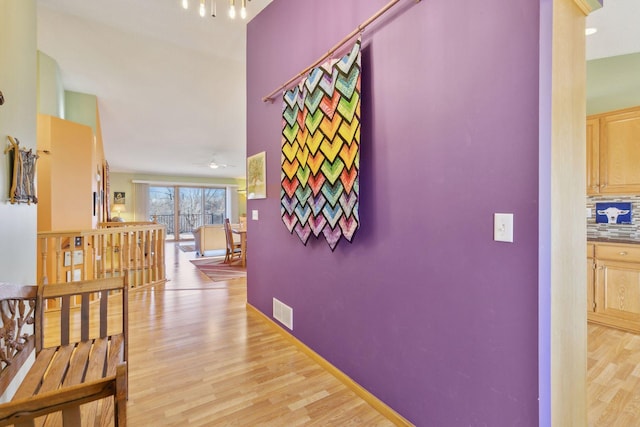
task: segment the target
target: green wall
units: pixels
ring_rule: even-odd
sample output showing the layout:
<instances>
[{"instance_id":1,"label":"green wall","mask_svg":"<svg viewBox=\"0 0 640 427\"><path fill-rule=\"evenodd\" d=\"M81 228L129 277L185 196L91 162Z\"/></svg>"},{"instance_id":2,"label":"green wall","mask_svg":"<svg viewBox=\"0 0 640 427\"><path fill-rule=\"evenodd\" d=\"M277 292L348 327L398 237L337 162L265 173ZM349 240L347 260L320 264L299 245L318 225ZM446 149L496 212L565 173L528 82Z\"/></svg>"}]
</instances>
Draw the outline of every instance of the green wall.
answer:
<instances>
[{"instance_id":1,"label":"green wall","mask_svg":"<svg viewBox=\"0 0 640 427\"><path fill-rule=\"evenodd\" d=\"M38 113L52 116L71 121L91 127L95 136L98 134L97 129L97 97L94 95L71 91L65 91L62 80L60 68L55 59L38 50L37 60L38 65L37 86L37 109Z\"/></svg>"},{"instance_id":2,"label":"green wall","mask_svg":"<svg viewBox=\"0 0 640 427\"><path fill-rule=\"evenodd\" d=\"M587 61L587 114L590 115L640 105L640 53L629 54Z\"/></svg>"},{"instance_id":3,"label":"green wall","mask_svg":"<svg viewBox=\"0 0 640 427\"><path fill-rule=\"evenodd\" d=\"M94 135L98 134L96 127L97 109L97 97L94 95L70 91L65 91L65 115L67 120L92 127Z\"/></svg>"},{"instance_id":4,"label":"green wall","mask_svg":"<svg viewBox=\"0 0 640 427\"><path fill-rule=\"evenodd\" d=\"M64 119L65 111L64 99L65 95L60 68L55 60L42 52L38 51L38 66L37 109L38 113L52 116Z\"/></svg>"}]
</instances>

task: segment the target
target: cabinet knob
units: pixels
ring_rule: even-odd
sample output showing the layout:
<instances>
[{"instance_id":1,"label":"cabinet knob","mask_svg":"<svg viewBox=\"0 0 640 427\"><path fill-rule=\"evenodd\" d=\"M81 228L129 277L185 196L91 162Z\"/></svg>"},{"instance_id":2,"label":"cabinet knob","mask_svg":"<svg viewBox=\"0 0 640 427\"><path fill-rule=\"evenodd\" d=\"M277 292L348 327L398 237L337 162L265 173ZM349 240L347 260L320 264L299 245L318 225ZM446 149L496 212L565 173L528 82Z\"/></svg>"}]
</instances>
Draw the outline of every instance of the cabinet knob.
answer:
<instances>
[{"instance_id":1,"label":"cabinet knob","mask_svg":"<svg viewBox=\"0 0 640 427\"><path fill-rule=\"evenodd\" d=\"M627 252L626 251L622 251L618 253L620 254L619 255L623 256L627 255Z\"/></svg>"}]
</instances>

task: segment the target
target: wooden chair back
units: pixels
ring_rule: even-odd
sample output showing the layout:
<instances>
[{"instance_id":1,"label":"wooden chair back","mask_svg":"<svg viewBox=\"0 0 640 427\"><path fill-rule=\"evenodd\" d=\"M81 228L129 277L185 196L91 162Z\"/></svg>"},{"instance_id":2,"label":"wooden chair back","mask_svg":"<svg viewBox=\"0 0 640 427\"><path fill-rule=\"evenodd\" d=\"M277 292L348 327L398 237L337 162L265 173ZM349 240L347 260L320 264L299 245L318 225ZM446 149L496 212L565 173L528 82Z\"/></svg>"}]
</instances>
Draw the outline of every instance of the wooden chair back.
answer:
<instances>
[{"instance_id":1,"label":"wooden chair back","mask_svg":"<svg viewBox=\"0 0 640 427\"><path fill-rule=\"evenodd\" d=\"M233 251L233 247L234 241L232 233L231 228L230 222L228 218L225 218L224 223L225 235L226 239L227 251Z\"/></svg>"},{"instance_id":2,"label":"wooden chair back","mask_svg":"<svg viewBox=\"0 0 640 427\"><path fill-rule=\"evenodd\" d=\"M83 420L91 420L102 425L126 426L127 375L128 343L127 339L128 287L127 276L57 284L42 284L36 287L36 294L33 298L33 287L0 287L1 312L5 333L2 338L7 343L7 330L16 329L17 344L28 350L28 341L35 342L36 356L35 361L18 387L11 401L0 404L0 425L35 426L34 418L47 417L44 425L57 425L73 426L88 425ZM53 299L61 307L45 312L48 301ZM34 330L34 337L29 338L25 330L32 325ZM22 365L15 356L11 358L9 364Z\"/></svg>"},{"instance_id":3,"label":"wooden chair back","mask_svg":"<svg viewBox=\"0 0 640 427\"><path fill-rule=\"evenodd\" d=\"M51 299L60 299L59 322L60 327L59 335L52 339L53 330L47 329L47 347L62 345L67 345L71 342L79 342L97 338L102 338L118 333L122 333L124 338L124 361L128 359L128 285L127 275L122 276L86 281L42 285L38 287L35 322L36 340L35 344L38 354L45 346L44 336L45 334L44 313L47 301ZM109 315L110 299L116 298L120 304L111 304L111 308L115 311L112 316ZM72 308L73 302L80 304ZM54 312L46 314L49 318Z\"/></svg>"},{"instance_id":4,"label":"wooden chair back","mask_svg":"<svg viewBox=\"0 0 640 427\"><path fill-rule=\"evenodd\" d=\"M229 219L225 218L224 224L225 230L225 234L227 247L225 259L225 262L231 262L236 256L239 260L242 256L241 251L241 247L240 243L235 242L233 236Z\"/></svg>"},{"instance_id":5,"label":"wooden chair back","mask_svg":"<svg viewBox=\"0 0 640 427\"><path fill-rule=\"evenodd\" d=\"M34 315L38 287L34 285L23 285L4 283L0 283L0 314L2 321L1 327L4 332L0 336L0 390L6 390L35 347L35 337L33 329Z\"/></svg>"}]
</instances>

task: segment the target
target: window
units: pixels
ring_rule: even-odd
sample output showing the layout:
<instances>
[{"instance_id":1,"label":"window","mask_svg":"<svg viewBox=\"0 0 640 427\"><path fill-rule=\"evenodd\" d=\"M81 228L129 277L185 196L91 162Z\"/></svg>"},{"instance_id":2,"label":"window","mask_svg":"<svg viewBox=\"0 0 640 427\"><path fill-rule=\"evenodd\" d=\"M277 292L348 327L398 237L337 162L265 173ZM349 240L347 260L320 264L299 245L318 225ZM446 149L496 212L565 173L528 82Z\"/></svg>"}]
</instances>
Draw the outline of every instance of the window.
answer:
<instances>
[{"instance_id":1,"label":"window","mask_svg":"<svg viewBox=\"0 0 640 427\"><path fill-rule=\"evenodd\" d=\"M203 224L222 224L227 214L227 208L226 204L227 196L225 188L174 186L149 186L149 216L167 227L167 240L193 239L192 230Z\"/></svg>"}]
</instances>

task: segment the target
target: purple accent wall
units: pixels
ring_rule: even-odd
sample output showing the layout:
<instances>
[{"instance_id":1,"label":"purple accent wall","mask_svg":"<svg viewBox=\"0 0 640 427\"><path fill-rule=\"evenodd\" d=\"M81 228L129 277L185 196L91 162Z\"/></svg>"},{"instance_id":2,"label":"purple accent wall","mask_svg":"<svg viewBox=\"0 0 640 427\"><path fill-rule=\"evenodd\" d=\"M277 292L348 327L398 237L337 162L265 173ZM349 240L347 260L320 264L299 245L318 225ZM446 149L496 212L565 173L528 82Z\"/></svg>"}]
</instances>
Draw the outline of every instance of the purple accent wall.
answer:
<instances>
[{"instance_id":1,"label":"purple accent wall","mask_svg":"<svg viewBox=\"0 0 640 427\"><path fill-rule=\"evenodd\" d=\"M279 209L281 101L266 105L261 98L314 61L350 31L384 5L388 0L275 0L248 25L247 60L247 155L267 151L268 199L248 201L248 211L259 210L260 221L249 221L250 255L248 270L248 302L270 316L273 296L293 307L295 336L416 425L538 426L538 209L539 57L540 3L527 0L489 0L481 2L454 0L403 1L363 35L361 179L360 229L351 245L342 241L333 254L325 242L312 238L306 248L281 222ZM515 223L514 244L493 242L493 212L514 212Z\"/></svg>"},{"instance_id":2,"label":"purple accent wall","mask_svg":"<svg viewBox=\"0 0 640 427\"><path fill-rule=\"evenodd\" d=\"M551 427L551 267L551 169L552 101L551 97L552 89L552 60L553 0L540 0L540 51L539 68L540 72L539 95L539 166L539 214L538 283L538 327L539 423L539 427Z\"/></svg>"}]
</instances>

